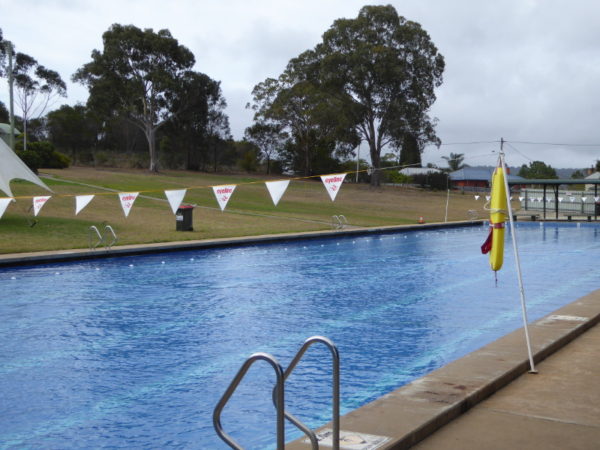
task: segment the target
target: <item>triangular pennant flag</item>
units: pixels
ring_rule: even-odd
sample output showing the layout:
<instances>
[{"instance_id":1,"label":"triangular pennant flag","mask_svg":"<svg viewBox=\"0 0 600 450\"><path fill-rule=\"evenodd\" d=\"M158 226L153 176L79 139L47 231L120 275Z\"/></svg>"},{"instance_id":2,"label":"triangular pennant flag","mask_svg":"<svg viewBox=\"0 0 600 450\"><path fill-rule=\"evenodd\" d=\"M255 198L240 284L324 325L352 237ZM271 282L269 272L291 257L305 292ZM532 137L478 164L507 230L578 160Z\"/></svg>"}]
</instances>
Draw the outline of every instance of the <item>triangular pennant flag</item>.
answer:
<instances>
[{"instance_id":1,"label":"triangular pennant flag","mask_svg":"<svg viewBox=\"0 0 600 450\"><path fill-rule=\"evenodd\" d=\"M525 197L519 197L519 201L523 202L521 201L523 201Z\"/></svg>"},{"instance_id":2,"label":"triangular pennant flag","mask_svg":"<svg viewBox=\"0 0 600 450\"><path fill-rule=\"evenodd\" d=\"M88 205L94 197L96 195L79 195L81 196L76 196L75 201L76 199L76 206L75 215L76 215Z\"/></svg>"},{"instance_id":3,"label":"triangular pennant flag","mask_svg":"<svg viewBox=\"0 0 600 450\"><path fill-rule=\"evenodd\" d=\"M34 216L37 216L39 212L44 205L51 197L52 196L39 196L37 197L33 197L33 204Z\"/></svg>"},{"instance_id":4,"label":"triangular pennant flag","mask_svg":"<svg viewBox=\"0 0 600 450\"><path fill-rule=\"evenodd\" d=\"M600 201L600 197L594 197L595 202L598 203Z\"/></svg>"},{"instance_id":5,"label":"triangular pennant flag","mask_svg":"<svg viewBox=\"0 0 600 450\"><path fill-rule=\"evenodd\" d=\"M10 202L14 200L13 198L0 198L0 218L2 217L8 206Z\"/></svg>"},{"instance_id":6,"label":"triangular pennant flag","mask_svg":"<svg viewBox=\"0 0 600 450\"><path fill-rule=\"evenodd\" d=\"M481 197L478 195L476 195L474 196L475 200L477 200Z\"/></svg>"},{"instance_id":7,"label":"triangular pennant flag","mask_svg":"<svg viewBox=\"0 0 600 450\"><path fill-rule=\"evenodd\" d=\"M125 217L128 217L134 202L139 194L139 192L135 192L131 193L120 193L118 194L121 202L121 205L123 209Z\"/></svg>"},{"instance_id":8,"label":"triangular pennant flag","mask_svg":"<svg viewBox=\"0 0 600 450\"><path fill-rule=\"evenodd\" d=\"M322 181L332 201L334 201L345 178L346 174L344 173L342 174L338 174L323 176L321 176Z\"/></svg>"},{"instance_id":9,"label":"triangular pennant flag","mask_svg":"<svg viewBox=\"0 0 600 450\"><path fill-rule=\"evenodd\" d=\"M514 200L513 199L513 196L510 196L510 201Z\"/></svg>"},{"instance_id":10,"label":"triangular pennant flag","mask_svg":"<svg viewBox=\"0 0 600 450\"><path fill-rule=\"evenodd\" d=\"M491 196L486 196L488 195L485 196L487 202L488 201L489 202L491 198Z\"/></svg>"},{"instance_id":11,"label":"triangular pennant flag","mask_svg":"<svg viewBox=\"0 0 600 450\"><path fill-rule=\"evenodd\" d=\"M563 197L558 197L558 199L559 203L563 201Z\"/></svg>"},{"instance_id":12,"label":"triangular pennant flag","mask_svg":"<svg viewBox=\"0 0 600 450\"><path fill-rule=\"evenodd\" d=\"M571 197L569 198L571 203L573 203L575 201L575 197Z\"/></svg>"},{"instance_id":13,"label":"triangular pennant flag","mask_svg":"<svg viewBox=\"0 0 600 450\"><path fill-rule=\"evenodd\" d=\"M264 182L271 196L273 202L275 206L276 206L285 192L289 184L289 180L282 180L280 181Z\"/></svg>"},{"instance_id":14,"label":"triangular pennant flag","mask_svg":"<svg viewBox=\"0 0 600 450\"><path fill-rule=\"evenodd\" d=\"M213 186L213 190L222 212L224 210L228 202L236 187L236 185L223 185L221 186Z\"/></svg>"},{"instance_id":15,"label":"triangular pennant flag","mask_svg":"<svg viewBox=\"0 0 600 450\"><path fill-rule=\"evenodd\" d=\"M581 200L584 204L585 203L587 199L587 197L582 197Z\"/></svg>"},{"instance_id":16,"label":"triangular pennant flag","mask_svg":"<svg viewBox=\"0 0 600 450\"><path fill-rule=\"evenodd\" d=\"M176 214L177 210L181 204L187 192L186 188L181 190L166 190L164 191L167 198L174 214Z\"/></svg>"}]
</instances>

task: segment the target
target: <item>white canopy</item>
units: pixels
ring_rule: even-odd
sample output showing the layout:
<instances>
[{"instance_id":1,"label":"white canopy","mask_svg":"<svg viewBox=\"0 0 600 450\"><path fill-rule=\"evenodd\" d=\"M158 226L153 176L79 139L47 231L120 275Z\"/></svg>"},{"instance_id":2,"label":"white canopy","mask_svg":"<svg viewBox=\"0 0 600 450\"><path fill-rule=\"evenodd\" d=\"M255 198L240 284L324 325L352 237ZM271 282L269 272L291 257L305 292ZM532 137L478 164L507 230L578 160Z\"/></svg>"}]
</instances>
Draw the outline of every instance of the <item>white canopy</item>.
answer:
<instances>
[{"instance_id":1,"label":"white canopy","mask_svg":"<svg viewBox=\"0 0 600 450\"><path fill-rule=\"evenodd\" d=\"M13 179L22 179L33 183L51 192L53 191L36 175L29 169L26 165L12 150L1 138L0 140L0 190L12 197L13 195L10 188L10 181Z\"/></svg>"}]
</instances>

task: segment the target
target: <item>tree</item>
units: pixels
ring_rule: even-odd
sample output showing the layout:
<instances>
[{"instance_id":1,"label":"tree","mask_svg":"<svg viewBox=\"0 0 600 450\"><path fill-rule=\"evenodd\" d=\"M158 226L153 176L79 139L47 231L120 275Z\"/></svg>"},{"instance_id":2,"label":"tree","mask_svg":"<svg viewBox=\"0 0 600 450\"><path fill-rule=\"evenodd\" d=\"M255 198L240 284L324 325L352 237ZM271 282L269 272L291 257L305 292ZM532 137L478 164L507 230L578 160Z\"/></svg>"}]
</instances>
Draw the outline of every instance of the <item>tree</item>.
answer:
<instances>
[{"instance_id":1,"label":"tree","mask_svg":"<svg viewBox=\"0 0 600 450\"><path fill-rule=\"evenodd\" d=\"M320 76L328 88L350 105L346 108L355 115L356 128L362 139L368 143L372 164L379 170L381 150L388 145L397 148L403 145L407 135L417 142L420 149L427 143L441 144L434 131L436 122L426 114L436 98L434 89L441 85L444 66L444 59L421 26L398 15L393 6L364 6L356 19L338 19L323 36L323 42L317 46L316 51L320 60ZM371 181L372 185L379 185L379 171L375 170Z\"/></svg>"},{"instance_id":2,"label":"tree","mask_svg":"<svg viewBox=\"0 0 600 450\"><path fill-rule=\"evenodd\" d=\"M442 156L442 159L446 160L448 165L448 171L457 171L467 166L464 163L464 154L460 153L453 153L451 152L449 156Z\"/></svg>"},{"instance_id":3,"label":"tree","mask_svg":"<svg viewBox=\"0 0 600 450\"><path fill-rule=\"evenodd\" d=\"M316 170L326 170L334 158L347 156L360 142L348 113L346 100L332 95L324 89L318 75L318 60L315 52L310 50L289 61L285 71L276 79L270 78L255 86L252 93L254 102L250 107L255 111L254 122L272 125L287 133L289 137L283 150L287 166L295 171L310 175ZM322 167L323 162L327 167Z\"/></svg>"},{"instance_id":4,"label":"tree","mask_svg":"<svg viewBox=\"0 0 600 450\"><path fill-rule=\"evenodd\" d=\"M57 72L46 68L38 63L36 59L28 55L21 53L16 53L15 62L13 69L14 85L16 89L17 102L22 114L24 143L24 150L27 151L27 127L29 119L38 118L43 114L54 99L58 96L66 97L66 85L60 76Z\"/></svg>"},{"instance_id":5,"label":"tree","mask_svg":"<svg viewBox=\"0 0 600 450\"><path fill-rule=\"evenodd\" d=\"M189 72L195 62L193 55L185 46L181 46L166 28L155 33L151 28L142 30L132 25L113 24L103 35L103 51L92 51L92 61L81 67L73 76L73 80L87 86L90 93L87 105L92 109L101 112L108 117L121 115L139 127L147 138L150 160L150 171L158 173L158 155L156 143L156 132L169 119L178 114L173 104L182 80Z\"/></svg>"},{"instance_id":6,"label":"tree","mask_svg":"<svg viewBox=\"0 0 600 450\"><path fill-rule=\"evenodd\" d=\"M5 105L0 100L0 122L5 123L7 123L9 120L9 113Z\"/></svg>"},{"instance_id":7,"label":"tree","mask_svg":"<svg viewBox=\"0 0 600 450\"><path fill-rule=\"evenodd\" d=\"M183 78L173 103L176 110L181 111L166 124L161 133L163 137L163 144L171 148L171 151L180 155L177 159L174 155L171 160L183 161L183 166L189 170L205 170L207 165L215 159L214 150L223 148L214 144L214 140L228 140L230 136L228 119L224 112L227 103L223 97L219 82L202 73L189 71Z\"/></svg>"},{"instance_id":8,"label":"tree","mask_svg":"<svg viewBox=\"0 0 600 450\"><path fill-rule=\"evenodd\" d=\"M248 141L253 143L259 148L261 153L266 161L266 173L270 175L270 166L271 160L279 151L283 149L288 138L288 134L282 130L282 125L275 123L270 123L263 121L258 121L253 126L249 127L245 130L245 137Z\"/></svg>"},{"instance_id":9,"label":"tree","mask_svg":"<svg viewBox=\"0 0 600 450\"><path fill-rule=\"evenodd\" d=\"M582 179L585 177L581 170L576 170L571 174L571 178L574 179Z\"/></svg>"},{"instance_id":10,"label":"tree","mask_svg":"<svg viewBox=\"0 0 600 450\"><path fill-rule=\"evenodd\" d=\"M422 163L421 156L421 149L419 145L418 141L414 135L407 133L404 137L400 152L399 164L405 166L421 167Z\"/></svg>"},{"instance_id":11,"label":"tree","mask_svg":"<svg viewBox=\"0 0 600 450\"><path fill-rule=\"evenodd\" d=\"M76 106L63 105L58 109L48 113L46 126L48 131L50 141L60 150L66 152L72 156L75 163L79 162L79 156L81 151L90 149L96 144L98 136L100 132L100 125L91 115L85 106L81 104L74 105Z\"/></svg>"},{"instance_id":12,"label":"tree","mask_svg":"<svg viewBox=\"0 0 600 450\"><path fill-rule=\"evenodd\" d=\"M524 178L531 179L557 179L558 177L556 171L550 166L541 161L532 161L528 166L524 164L521 167L518 173L518 175Z\"/></svg>"}]
</instances>

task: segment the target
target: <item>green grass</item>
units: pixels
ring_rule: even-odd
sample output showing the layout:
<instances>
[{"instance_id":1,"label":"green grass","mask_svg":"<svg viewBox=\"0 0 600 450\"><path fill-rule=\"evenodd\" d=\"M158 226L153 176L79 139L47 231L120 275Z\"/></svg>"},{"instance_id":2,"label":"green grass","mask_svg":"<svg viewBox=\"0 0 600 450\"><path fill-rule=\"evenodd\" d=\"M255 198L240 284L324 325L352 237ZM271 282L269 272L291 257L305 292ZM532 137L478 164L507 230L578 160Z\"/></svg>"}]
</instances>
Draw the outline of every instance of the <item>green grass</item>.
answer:
<instances>
[{"instance_id":1,"label":"green grass","mask_svg":"<svg viewBox=\"0 0 600 450\"><path fill-rule=\"evenodd\" d=\"M263 181L282 178L241 175L220 175L180 171L166 171L158 175L139 170L116 170L85 168L71 168L64 170L46 170L42 173L52 176L42 178L55 193L34 220L31 210L32 196L49 194L32 183L17 181L10 183L18 203L11 204L0 222L0 254L88 247L88 234L90 225L100 226L109 223L117 232L120 244L148 243L323 230L331 228L332 215L345 215L351 225L364 227L416 223L420 215L428 222L444 221L446 192L433 192L394 187L373 189L366 185L344 184L333 203L320 181L292 180L277 208L273 204ZM197 205L194 211L194 232L175 232L175 218L164 195L164 189L181 189L190 187L183 202ZM483 201L476 202L471 195L453 194L450 201L449 220L467 220L469 209L475 209L484 218ZM93 187L74 184L70 182L101 187L121 192L142 192L136 201L129 217L125 218L116 193ZM224 213L220 211L211 186L233 183L237 186ZM74 215L75 195L97 193L98 195L78 216Z\"/></svg>"}]
</instances>

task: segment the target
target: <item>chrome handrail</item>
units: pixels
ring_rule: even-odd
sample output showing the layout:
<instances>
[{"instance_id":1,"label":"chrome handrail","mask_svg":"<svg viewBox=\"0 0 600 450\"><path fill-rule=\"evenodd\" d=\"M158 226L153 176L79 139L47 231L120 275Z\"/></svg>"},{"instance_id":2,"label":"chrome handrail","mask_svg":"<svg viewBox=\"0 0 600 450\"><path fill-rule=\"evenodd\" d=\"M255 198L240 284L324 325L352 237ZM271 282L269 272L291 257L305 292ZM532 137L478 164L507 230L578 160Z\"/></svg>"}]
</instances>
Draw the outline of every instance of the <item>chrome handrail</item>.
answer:
<instances>
[{"instance_id":1,"label":"chrome handrail","mask_svg":"<svg viewBox=\"0 0 600 450\"><path fill-rule=\"evenodd\" d=\"M245 362L242 366L217 404L213 413L213 425L218 435L232 448L238 450L244 450L239 444L223 430L220 417L223 409L250 367L255 362L259 360L267 361L272 366L276 374L275 399L275 404L277 415L277 422L276 426L277 434L277 450L284 450L285 440L284 415L284 384L283 369L276 359L270 354L260 352L252 354Z\"/></svg>"},{"instance_id":2,"label":"chrome handrail","mask_svg":"<svg viewBox=\"0 0 600 450\"><path fill-rule=\"evenodd\" d=\"M314 344L319 342L325 344L329 349L332 355L332 413L333 431L332 442L333 450L339 450L340 422L340 364L339 351L333 342L329 339L323 336L312 336L306 340L284 373L283 378L285 382L309 347ZM312 449L317 450L319 447L316 435L313 431L304 425L293 415L284 410L285 417L308 436L311 442ZM272 396L275 402L275 389Z\"/></svg>"},{"instance_id":3,"label":"chrome handrail","mask_svg":"<svg viewBox=\"0 0 600 450\"><path fill-rule=\"evenodd\" d=\"M112 246L116 243L118 239L116 234L114 230L111 226L107 224L105 227L105 231L109 231L112 235L113 239L112 240L109 244L105 244L105 248L108 250L110 250Z\"/></svg>"},{"instance_id":4,"label":"chrome handrail","mask_svg":"<svg viewBox=\"0 0 600 450\"><path fill-rule=\"evenodd\" d=\"M103 238L98 229L96 226L90 226L89 229L88 233L89 243L89 247L90 251L94 250L103 242ZM96 231L95 232L98 238L98 243L97 241L95 245L92 245L92 231Z\"/></svg>"}]
</instances>

